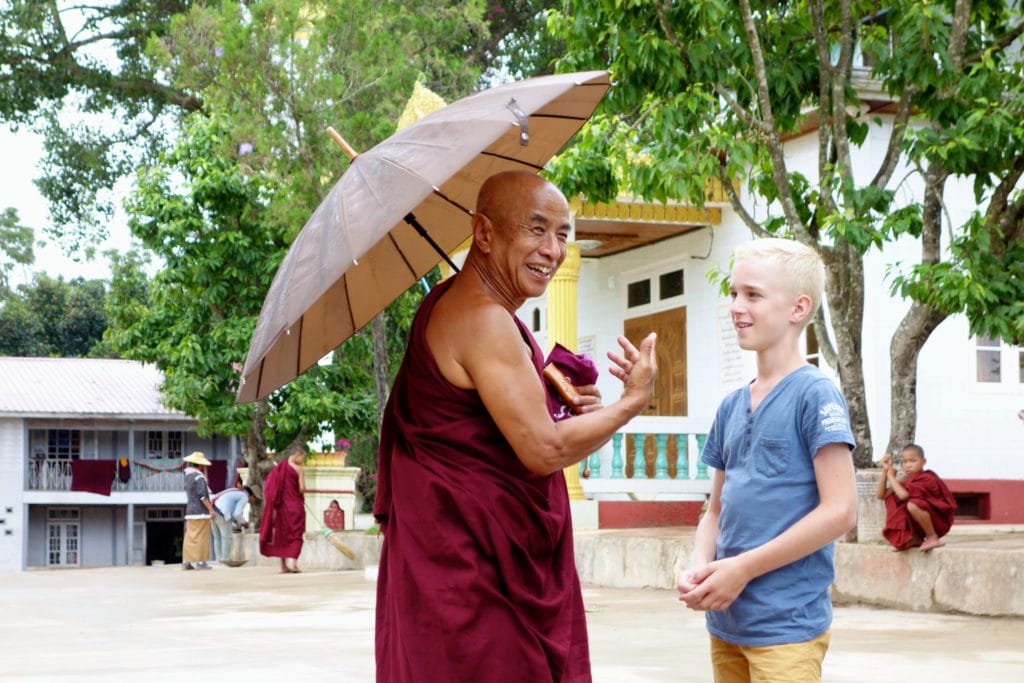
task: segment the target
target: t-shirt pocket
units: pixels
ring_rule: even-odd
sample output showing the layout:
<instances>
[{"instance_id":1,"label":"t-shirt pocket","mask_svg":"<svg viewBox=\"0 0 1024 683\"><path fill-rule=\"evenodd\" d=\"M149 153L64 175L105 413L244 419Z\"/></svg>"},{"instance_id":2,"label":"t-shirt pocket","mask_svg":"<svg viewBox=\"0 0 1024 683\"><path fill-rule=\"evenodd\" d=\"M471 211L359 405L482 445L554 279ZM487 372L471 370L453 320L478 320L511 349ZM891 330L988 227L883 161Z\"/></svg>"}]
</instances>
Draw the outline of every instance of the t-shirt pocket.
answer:
<instances>
[{"instance_id":1,"label":"t-shirt pocket","mask_svg":"<svg viewBox=\"0 0 1024 683\"><path fill-rule=\"evenodd\" d=\"M769 478L776 477L785 470L788 458L788 443L787 439L762 437L758 442L754 450L754 464L758 473Z\"/></svg>"}]
</instances>

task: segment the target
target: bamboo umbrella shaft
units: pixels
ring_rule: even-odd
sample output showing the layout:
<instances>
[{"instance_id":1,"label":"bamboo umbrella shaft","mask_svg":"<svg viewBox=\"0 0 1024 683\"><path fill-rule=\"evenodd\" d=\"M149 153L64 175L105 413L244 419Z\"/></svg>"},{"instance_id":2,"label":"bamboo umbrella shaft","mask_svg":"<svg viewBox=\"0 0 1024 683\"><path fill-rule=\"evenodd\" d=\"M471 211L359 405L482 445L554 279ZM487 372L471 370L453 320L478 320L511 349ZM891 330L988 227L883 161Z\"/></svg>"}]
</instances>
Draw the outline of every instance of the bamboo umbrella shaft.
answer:
<instances>
[{"instance_id":1,"label":"bamboo umbrella shaft","mask_svg":"<svg viewBox=\"0 0 1024 683\"><path fill-rule=\"evenodd\" d=\"M329 135L334 141L346 154L353 161L358 154L340 134L332 127L328 127L326 130Z\"/></svg>"}]
</instances>

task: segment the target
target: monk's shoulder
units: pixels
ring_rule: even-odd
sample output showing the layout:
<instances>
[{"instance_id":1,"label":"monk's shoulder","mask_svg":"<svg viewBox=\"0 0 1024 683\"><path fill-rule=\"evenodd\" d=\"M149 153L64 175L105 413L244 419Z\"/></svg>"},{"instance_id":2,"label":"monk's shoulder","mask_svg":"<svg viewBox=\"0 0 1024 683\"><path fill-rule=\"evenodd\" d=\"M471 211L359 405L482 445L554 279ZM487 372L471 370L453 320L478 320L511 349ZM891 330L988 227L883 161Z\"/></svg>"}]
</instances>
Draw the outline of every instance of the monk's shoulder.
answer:
<instances>
[{"instance_id":1,"label":"monk's shoulder","mask_svg":"<svg viewBox=\"0 0 1024 683\"><path fill-rule=\"evenodd\" d=\"M466 389L476 389L472 376L473 370L483 364L521 351L522 341L513 316L502 306L484 297L453 297L447 301L442 300L432 313L426 329L427 344L443 376L454 385Z\"/></svg>"}]
</instances>

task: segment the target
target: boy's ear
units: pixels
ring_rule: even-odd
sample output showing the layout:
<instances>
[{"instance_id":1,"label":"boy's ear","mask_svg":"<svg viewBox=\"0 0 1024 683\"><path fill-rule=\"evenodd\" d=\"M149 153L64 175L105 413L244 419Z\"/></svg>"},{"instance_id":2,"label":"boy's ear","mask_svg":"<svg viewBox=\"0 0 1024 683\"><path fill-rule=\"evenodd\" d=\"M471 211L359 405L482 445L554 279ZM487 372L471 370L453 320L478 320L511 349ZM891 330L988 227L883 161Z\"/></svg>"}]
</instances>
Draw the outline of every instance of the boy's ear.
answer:
<instances>
[{"instance_id":1,"label":"boy's ear","mask_svg":"<svg viewBox=\"0 0 1024 683\"><path fill-rule=\"evenodd\" d=\"M812 302L810 297L804 293L798 296L791 315L791 322L797 324L802 324L810 313Z\"/></svg>"}]
</instances>

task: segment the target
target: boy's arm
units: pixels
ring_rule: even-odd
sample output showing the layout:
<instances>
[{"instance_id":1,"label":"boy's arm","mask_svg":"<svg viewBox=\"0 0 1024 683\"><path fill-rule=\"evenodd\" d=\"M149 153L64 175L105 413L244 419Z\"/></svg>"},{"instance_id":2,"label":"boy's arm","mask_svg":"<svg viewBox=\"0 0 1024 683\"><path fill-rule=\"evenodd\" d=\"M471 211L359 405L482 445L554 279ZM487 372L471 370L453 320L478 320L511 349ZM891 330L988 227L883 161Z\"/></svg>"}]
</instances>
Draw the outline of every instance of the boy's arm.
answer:
<instances>
[{"instance_id":1,"label":"boy's arm","mask_svg":"<svg viewBox=\"0 0 1024 683\"><path fill-rule=\"evenodd\" d=\"M820 501L818 505L790 528L767 543L730 558L714 561L700 571L695 571L693 578L697 586L683 598L694 609L709 610L724 610L737 598L749 581L768 572L805 557L850 530L856 523L857 494L854 468L849 448L846 444L834 443L821 447L813 460Z\"/></svg>"},{"instance_id":2,"label":"boy's arm","mask_svg":"<svg viewBox=\"0 0 1024 683\"><path fill-rule=\"evenodd\" d=\"M698 524L695 535L690 567L683 570L678 578L677 587L681 595L679 599L694 609L698 609L687 600L687 595L695 589L699 583L695 578L696 574L702 570L715 559L717 540L720 530L718 522L721 508L721 491L724 484L724 470L713 470L712 484L707 509Z\"/></svg>"}]
</instances>

